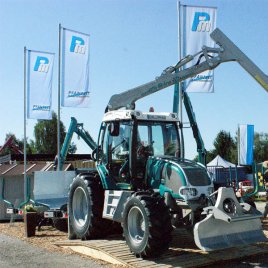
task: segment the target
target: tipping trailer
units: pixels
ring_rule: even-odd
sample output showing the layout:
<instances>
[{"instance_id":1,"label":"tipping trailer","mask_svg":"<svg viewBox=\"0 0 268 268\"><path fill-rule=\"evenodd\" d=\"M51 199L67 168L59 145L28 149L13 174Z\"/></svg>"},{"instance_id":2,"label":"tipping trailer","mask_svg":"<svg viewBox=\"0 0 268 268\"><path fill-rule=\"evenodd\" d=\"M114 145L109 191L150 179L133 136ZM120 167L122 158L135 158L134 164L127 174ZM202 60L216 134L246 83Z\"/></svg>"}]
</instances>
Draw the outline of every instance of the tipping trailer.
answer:
<instances>
[{"instance_id":1,"label":"tipping trailer","mask_svg":"<svg viewBox=\"0 0 268 268\"><path fill-rule=\"evenodd\" d=\"M201 51L193 55L189 55L181 60L174 66L168 67L161 75L151 82L112 96L109 102L101 125L96 149L91 153L96 165L96 169L89 172L82 173L75 177L71 185L69 195L69 238L89 239L103 236L109 232L109 220L121 223L126 241L131 251L137 256L145 257L158 256L167 248L171 239L173 226L179 226L192 229L196 245L201 249L207 251L267 240L263 233L260 218L262 214L246 203L238 203L232 188L219 188L217 192L213 192L213 185L210 177L204 165L181 158L180 139L177 126L179 122L175 113L146 113L135 110L135 102L140 99L181 81L191 77L209 69L213 69L223 62L236 61L266 90L268 90L268 77L227 37L218 28L212 32L211 36L220 47L215 48L203 47ZM197 142L201 142L194 116L192 118L193 131ZM190 67L180 70L187 62L191 62L198 57L197 62Z\"/></svg>"},{"instance_id":2,"label":"tipping trailer","mask_svg":"<svg viewBox=\"0 0 268 268\"><path fill-rule=\"evenodd\" d=\"M26 192L27 199L17 207L4 197L5 187L5 181L3 178L0 182L0 200L8 204L7 214L23 214L23 207L29 203L33 204L34 209L44 216L45 219L51 219L56 228L61 231L68 231L67 214L68 192L70 184L75 176L84 170L79 169L75 170L65 171L62 170L64 162L65 162L70 144L74 133L78 134L78 137L83 139L88 146L93 150L97 147L95 142L90 135L84 128L82 123L77 122L76 118L71 117L71 121L62 146L60 154L60 162L56 157L54 163L54 171L38 171L34 172L33 195L31 198L30 179L31 178L27 177L27 194ZM60 166L60 171L56 171L58 163ZM39 227L43 224L43 220L38 223ZM13 141L9 139L9 144Z\"/></svg>"},{"instance_id":3,"label":"tipping trailer","mask_svg":"<svg viewBox=\"0 0 268 268\"><path fill-rule=\"evenodd\" d=\"M79 169L70 171L62 171L62 168L67 156L68 150L74 133L78 134L78 137L83 139L88 146L93 150L97 147L95 142L90 135L84 128L82 123L77 122L76 118L71 117L71 121L62 146L60 154L60 162L56 157L54 163L54 171L43 171L35 172L34 177L34 201L36 205L42 206L46 208L44 212L44 217L52 219L54 226L58 229L62 231L67 231L68 226L67 219L67 213L68 193L69 187L72 181L73 177L84 171ZM60 171L56 171L58 164ZM89 171L91 169L86 169Z\"/></svg>"}]
</instances>

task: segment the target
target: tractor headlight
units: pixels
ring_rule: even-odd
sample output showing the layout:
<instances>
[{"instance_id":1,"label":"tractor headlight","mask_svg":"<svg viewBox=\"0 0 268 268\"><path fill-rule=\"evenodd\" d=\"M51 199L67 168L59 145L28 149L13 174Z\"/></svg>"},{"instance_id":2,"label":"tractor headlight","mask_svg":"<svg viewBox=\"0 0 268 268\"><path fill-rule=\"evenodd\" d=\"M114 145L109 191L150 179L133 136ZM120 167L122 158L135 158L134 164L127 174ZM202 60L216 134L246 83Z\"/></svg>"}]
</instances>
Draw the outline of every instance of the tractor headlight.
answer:
<instances>
[{"instance_id":1,"label":"tractor headlight","mask_svg":"<svg viewBox=\"0 0 268 268\"><path fill-rule=\"evenodd\" d=\"M236 207L235 202L234 200L230 198L226 198L223 202L223 207L224 211L231 214L235 214L236 212Z\"/></svg>"},{"instance_id":2,"label":"tractor headlight","mask_svg":"<svg viewBox=\"0 0 268 268\"><path fill-rule=\"evenodd\" d=\"M196 188L183 188L180 190L180 194L184 196L197 196L198 192Z\"/></svg>"}]
</instances>

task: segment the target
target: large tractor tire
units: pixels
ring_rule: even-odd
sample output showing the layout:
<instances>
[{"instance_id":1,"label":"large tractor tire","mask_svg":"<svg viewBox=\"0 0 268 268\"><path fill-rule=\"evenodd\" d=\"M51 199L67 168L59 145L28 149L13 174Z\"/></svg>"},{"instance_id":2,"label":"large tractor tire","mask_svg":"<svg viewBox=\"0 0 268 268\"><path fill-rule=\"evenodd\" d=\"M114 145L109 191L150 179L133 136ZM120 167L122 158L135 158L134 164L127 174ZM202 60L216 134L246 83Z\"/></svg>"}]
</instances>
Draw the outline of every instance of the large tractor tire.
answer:
<instances>
[{"instance_id":1,"label":"large tractor tire","mask_svg":"<svg viewBox=\"0 0 268 268\"><path fill-rule=\"evenodd\" d=\"M142 193L136 193L128 198L125 205L123 213L123 221L122 225L123 229L123 233L127 244L132 252L138 257L150 257L159 256L164 250L168 249L171 238L172 226L169 211L162 198L158 195L153 195Z\"/></svg>"},{"instance_id":2,"label":"large tractor tire","mask_svg":"<svg viewBox=\"0 0 268 268\"><path fill-rule=\"evenodd\" d=\"M95 173L88 173L86 174L79 174L73 181L70 188L69 197L69 224L72 229L72 236L84 240L99 238L104 237L107 233L109 229L108 226L109 221L102 218L102 214L104 201L104 193L99 176Z\"/></svg>"}]
</instances>

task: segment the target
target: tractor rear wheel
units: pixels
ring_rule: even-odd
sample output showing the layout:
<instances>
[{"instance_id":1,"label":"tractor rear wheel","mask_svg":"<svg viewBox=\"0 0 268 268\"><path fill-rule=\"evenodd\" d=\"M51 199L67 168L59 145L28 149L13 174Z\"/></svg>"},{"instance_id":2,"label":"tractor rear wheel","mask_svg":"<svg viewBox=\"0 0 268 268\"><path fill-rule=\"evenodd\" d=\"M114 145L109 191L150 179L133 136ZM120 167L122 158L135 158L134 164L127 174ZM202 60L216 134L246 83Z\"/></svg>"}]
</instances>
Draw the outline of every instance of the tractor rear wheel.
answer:
<instances>
[{"instance_id":1,"label":"tractor rear wheel","mask_svg":"<svg viewBox=\"0 0 268 268\"><path fill-rule=\"evenodd\" d=\"M104 191L102 187L101 182L97 174L93 173L88 173L86 174L79 174L73 181L70 188L69 197L69 224L72 231L74 237L84 240L103 237L107 234L107 224L109 221L102 218L102 214L104 199Z\"/></svg>"},{"instance_id":2,"label":"tractor rear wheel","mask_svg":"<svg viewBox=\"0 0 268 268\"><path fill-rule=\"evenodd\" d=\"M125 204L123 215L123 222L122 224L124 236L127 244L132 252L138 257L148 257L159 256L164 250L168 249L171 238L171 233L172 229L169 211L162 198L158 195L143 194L144 192L140 195L137 193L129 197Z\"/></svg>"}]
</instances>

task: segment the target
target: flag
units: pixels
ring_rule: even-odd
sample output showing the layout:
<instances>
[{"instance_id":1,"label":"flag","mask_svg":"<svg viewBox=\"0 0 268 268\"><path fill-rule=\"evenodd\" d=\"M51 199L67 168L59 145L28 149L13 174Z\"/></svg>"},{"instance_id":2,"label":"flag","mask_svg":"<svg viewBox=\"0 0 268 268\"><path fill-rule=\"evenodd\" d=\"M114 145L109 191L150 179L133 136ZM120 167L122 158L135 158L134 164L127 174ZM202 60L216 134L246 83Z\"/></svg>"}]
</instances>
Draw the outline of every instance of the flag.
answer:
<instances>
[{"instance_id":1,"label":"flag","mask_svg":"<svg viewBox=\"0 0 268 268\"><path fill-rule=\"evenodd\" d=\"M217 9L212 7L198 7L182 5L178 12L181 12L179 27L182 27L181 34L181 38L180 42L182 49L182 58L188 55L192 55L198 52L204 46L215 47L214 41L210 38L210 34L216 27L216 13ZM182 87L184 91L189 92L203 92L210 93L214 91L214 79L213 70L209 70L199 74L193 77L182 82ZM191 62L187 64L186 63L185 68L191 67L194 64Z\"/></svg>"},{"instance_id":2,"label":"flag","mask_svg":"<svg viewBox=\"0 0 268 268\"><path fill-rule=\"evenodd\" d=\"M61 105L69 107L88 107L89 101L89 39L89 35L66 29L62 28L61 42L62 46L61 61Z\"/></svg>"},{"instance_id":3,"label":"flag","mask_svg":"<svg viewBox=\"0 0 268 268\"><path fill-rule=\"evenodd\" d=\"M239 160L239 164L242 165L251 165L253 162L253 155L254 135L254 125L239 125L239 156L238 154Z\"/></svg>"},{"instance_id":4,"label":"flag","mask_svg":"<svg viewBox=\"0 0 268 268\"><path fill-rule=\"evenodd\" d=\"M51 102L52 104L52 79L53 71L54 53L41 52L32 50L27 50L27 70L26 74L27 80L27 118L32 119L51 119L52 117Z\"/></svg>"}]
</instances>

